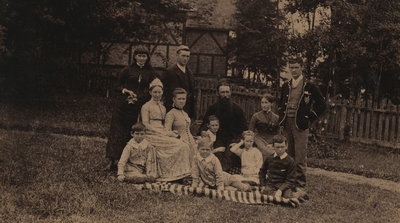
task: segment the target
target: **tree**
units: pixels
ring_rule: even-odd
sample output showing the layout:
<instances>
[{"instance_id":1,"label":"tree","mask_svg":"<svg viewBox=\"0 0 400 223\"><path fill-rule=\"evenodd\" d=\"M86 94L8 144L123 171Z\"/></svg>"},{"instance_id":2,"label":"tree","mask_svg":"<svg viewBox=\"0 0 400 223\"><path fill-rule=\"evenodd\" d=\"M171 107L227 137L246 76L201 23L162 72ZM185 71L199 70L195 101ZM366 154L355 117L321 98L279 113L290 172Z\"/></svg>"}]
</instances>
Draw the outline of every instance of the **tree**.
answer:
<instances>
[{"instance_id":1,"label":"tree","mask_svg":"<svg viewBox=\"0 0 400 223\"><path fill-rule=\"evenodd\" d=\"M237 25L235 29L236 35L230 46L234 61L232 65L240 69L254 72L256 77L259 73L268 74L272 74L269 79L279 86L279 74L285 63L285 59L284 54L286 50L287 42L287 31L285 25L285 19L278 7L278 2L267 0L238 0L236 3L237 10L236 19Z\"/></svg>"},{"instance_id":2,"label":"tree","mask_svg":"<svg viewBox=\"0 0 400 223\"><path fill-rule=\"evenodd\" d=\"M378 0L348 0L326 1L298 1L292 1L292 3L288 9L292 13L294 9L302 13L309 13L317 7L329 7L331 11L329 26L321 27L314 27L304 35L295 37L291 44L292 48L306 55L308 60L312 64L319 58L324 58L323 63L317 63L314 69L309 69L311 75L317 75L321 68L325 67L329 67L326 73L321 75L335 83L335 89L340 91L339 87L349 83L347 89L353 91L353 94L358 94L361 88L374 95L381 95L382 91L387 86L381 86L382 74L386 74L391 73L396 76L395 72L400 65L399 36L400 38L400 2L395 0L380 1Z\"/></svg>"},{"instance_id":3,"label":"tree","mask_svg":"<svg viewBox=\"0 0 400 223\"><path fill-rule=\"evenodd\" d=\"M4 15L0 25L6 28L6 37L5 41L6 51L7 77L10 84L23 89L32 88L27 92L43 89L40 85L50 86L63 82L56 74L72 68L78 64L80 56L83 52L91 50L98 50L101 42L112 41L138 41L146 39L162 38L164 32L161 30L166 28L163 24L170 22L182 22L185 18L185 10L189 7L178 0L165 1L161 0L61 0L56 1L50 0L35 0L31 1L19 0L3 0L5 3L2 11ZM67 75L71 78L72 69ZM37 83L42 81L47 83Z\"/></svg>"}]
</instances>

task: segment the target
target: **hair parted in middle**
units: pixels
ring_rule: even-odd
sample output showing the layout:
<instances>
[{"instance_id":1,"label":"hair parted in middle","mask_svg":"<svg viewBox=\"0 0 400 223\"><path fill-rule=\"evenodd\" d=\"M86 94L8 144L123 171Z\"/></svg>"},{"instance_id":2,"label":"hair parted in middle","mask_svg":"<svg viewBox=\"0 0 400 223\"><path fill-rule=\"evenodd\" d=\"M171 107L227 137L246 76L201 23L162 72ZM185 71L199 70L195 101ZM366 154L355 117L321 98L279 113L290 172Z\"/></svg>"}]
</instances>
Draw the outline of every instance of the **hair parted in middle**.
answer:
<instances>
[{"instance_id":1,"label":"hair parted in middle","mask_svg":"<svg viewBox=\"0 0 400 223\"><path fill-rule=\"evenodd\" d=\"M187 96L187 91L185 89L181 88L178 87L177 89L176 87L172 93L174 98L175 97L180 94L186 94Z\"/></svg>"}]
</instances>

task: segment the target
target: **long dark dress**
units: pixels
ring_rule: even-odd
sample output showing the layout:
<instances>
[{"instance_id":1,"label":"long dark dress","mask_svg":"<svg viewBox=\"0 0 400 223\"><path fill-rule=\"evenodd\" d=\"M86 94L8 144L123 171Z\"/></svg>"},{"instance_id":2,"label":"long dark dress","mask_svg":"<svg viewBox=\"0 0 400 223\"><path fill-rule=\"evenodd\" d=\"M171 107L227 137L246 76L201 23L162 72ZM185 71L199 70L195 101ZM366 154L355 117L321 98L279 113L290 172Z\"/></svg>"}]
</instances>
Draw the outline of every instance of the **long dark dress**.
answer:
<instances>
[{"instance_id":1,"label":"long dark dress","mask_svg":"<svg viewBox=\"0 0 400 223\"><path fill-rule=\"evenodd\" d=\"M139 67L137 64L133 64L123 69L120 73L116 90L116 96L117 104L113 112L106 150L106 157L112 160L119 160L124 147L131 138L130 131L132 125L137 122L140 111L143 104L150 99L149 90L149 83L158 76L150 66ZM133 91L137 96L137 102L133 104L128 104L127 100L127 95L122 95L122 89L124 88Z\"/></svg>"}]
</instances>

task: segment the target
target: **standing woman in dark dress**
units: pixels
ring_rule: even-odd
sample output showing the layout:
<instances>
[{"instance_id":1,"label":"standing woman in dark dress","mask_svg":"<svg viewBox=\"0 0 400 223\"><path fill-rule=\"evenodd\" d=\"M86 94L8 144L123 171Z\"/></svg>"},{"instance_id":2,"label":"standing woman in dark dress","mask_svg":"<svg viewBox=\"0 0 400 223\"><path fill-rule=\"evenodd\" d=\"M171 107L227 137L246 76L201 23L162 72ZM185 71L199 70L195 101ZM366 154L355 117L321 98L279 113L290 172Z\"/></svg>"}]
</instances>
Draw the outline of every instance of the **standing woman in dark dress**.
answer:
<instances>
[{"instance_id":1,"label":"standing woman in dark dress","mask_svg":"<svg viewBox=\"0 0 400 223\"><path fill-rule=\"evenodd\" d=\"M106 148L106 156L110 161L110 170L116 170L118 161L125 146L131 137L130 133L130 129L133 124L137 122L141 109L142 105L150 99L149 90L149 83L159 76L155 72L150 64L150 57L149 53L145 48L139 47L134 51L132 64L126 67L119 73L116 91L117 104L113 112L110 130L108 137L108 140Z\"/></svg>"}]
</instances>

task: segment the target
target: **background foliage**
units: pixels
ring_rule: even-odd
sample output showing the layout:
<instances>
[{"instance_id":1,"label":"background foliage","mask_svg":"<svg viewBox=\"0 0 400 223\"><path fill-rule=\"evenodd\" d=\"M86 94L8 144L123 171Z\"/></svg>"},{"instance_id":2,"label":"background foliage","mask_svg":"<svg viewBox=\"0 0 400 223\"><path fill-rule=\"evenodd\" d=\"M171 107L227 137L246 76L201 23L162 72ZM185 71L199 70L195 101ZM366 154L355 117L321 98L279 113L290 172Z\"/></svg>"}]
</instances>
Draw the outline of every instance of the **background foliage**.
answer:
<instances>
[{"instance_id":1,"label":"background foliage","mask_svg":"<svg viewBox=\"0 0 400 223\"><path fill-rule=\"evenodd\" d=\"M80 58L83 52L99 50L101 42L112 41L137 41L156 38L162 35L163 24L170 22L178 22L184 19L184 11L189 7L178 0L167 1L159 0L117 0L113 1L103 0L61 0L57 1L45 0L35 0L31 1L17 0L10 1L2 0L1 9L0 39L3 43L2 47L5 52L5 71L7 86L21 95L34 94L47 94L49 88L59 87L74 88L75 80Z\"/></svg>"},{"instance_id":2,"label":"background foliage","mask_svg":"<svg viewBox=\"0 0 400 223\"><path fill-rule=\"evenodd\" d=\"M332 81L331 94L341 93L346 97L359 94L361 88L366 90L365 94L374 95L378 97L387 96L391 97L392 101L398 103L400 94L397 87L400 83L399 67L400 63L399 39L400 35L400 2L395 0L380 1L376 0L345 0L329 1L321 0L309 1L289 0L290 4L285 8L289 12L298 12L304 17L308 17L309 28L305 34L296 36L290 41L290 49L292 53L301 53L307 57L307 71L309 75L318 77L327 82ZM331 15L322 26L316 26L314 22L316 10L319 6L331 10Z\"/></svg>"}]
</instances>

